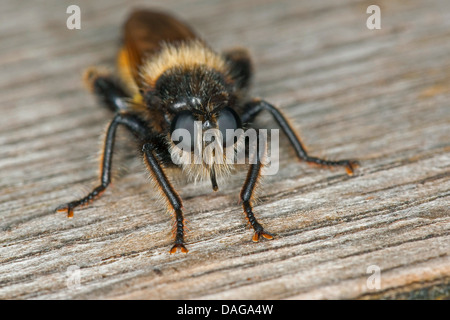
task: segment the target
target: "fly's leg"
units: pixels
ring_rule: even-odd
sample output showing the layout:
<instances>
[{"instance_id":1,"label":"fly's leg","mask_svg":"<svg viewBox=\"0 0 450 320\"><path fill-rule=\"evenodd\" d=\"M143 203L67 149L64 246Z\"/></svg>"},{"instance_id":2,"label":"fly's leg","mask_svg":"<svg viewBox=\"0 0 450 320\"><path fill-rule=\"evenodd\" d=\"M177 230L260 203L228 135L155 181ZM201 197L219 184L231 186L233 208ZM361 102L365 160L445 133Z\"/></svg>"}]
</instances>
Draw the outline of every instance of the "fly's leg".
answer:
<instances>
[{"instance_id":1,"label":"fly's leg","mask_svg":"<svg viewBox=\"0 0 450 320\"><path fill-rule=\"evenodd\" d=\"M263 165L262 162L265 152L265 145L261 147L259 137L258 138L258 142L256 145L256 149L261 148L255 152L250 152L251 159L249 168L246 179L243 186L241 190L240 197L244 211L248 220L250 224L254 230L254 234L252 238L253 242L258 242L261 236L267 239L273 239L273 234L266 231L263 227L257 220L253 212L252 201L254 194L254 192L259 182Z\"/></svg>"},{"instance_id":2,"label":"fly's leg","mask_svg":"<svg viewBox=\"0 0 450 320\"><path fill-rule=\"evenodd\" d=\"M247 104L241 117L242 123L252 122L259 113L264 110L269 111L284 133L285 133L300 159L310 163L316 164L329 167L341 166L345 167L348 175L353 175L354 171L360 164L354 160L341 160L333 161L314 157L309 155L285 117L283 115L276 107L265 101L255 99Z\"/></svg>"},{"instance_id":3,"label":"fly's leg","mask_svg":"<svg viewBox=\"0 0 450 320\"><path fill-rule=\"evenodd\" d=\"M145 129L141 127L138 118L132 115L126 114L116 114L116 115L109 125L106 134L103 151L100 166L101 164L100 184L93 189L89 194L82 198L59 206L57 207L56 211L61 212L66 212L69 217L73 217L73 212L76 207L87 205L103 193L111 182L111 174L112 158L116 133L117 128L119 124L125 125L129 129L136 135L142 135L145 133Z\"/></svg>"},{"instance_id":4,"label":"fly's leg","mask_svg":"<svg viewBox=\"0 0 450 320\"><path fill-rule=\"evenodd\" d=\"M179 248L182 253L187 253L188 251L185 246L185 238L184 240L185 233L184 218L182 210L182 203L181 199L171 184L166 175L157 158L155 145L152 143L145 143L142 149L144 156L144 160L151 176L156 183L162 195L166 198L168 207L175 215L175 241L169 253L175 253Z\"/></svg>"}]
</instances>

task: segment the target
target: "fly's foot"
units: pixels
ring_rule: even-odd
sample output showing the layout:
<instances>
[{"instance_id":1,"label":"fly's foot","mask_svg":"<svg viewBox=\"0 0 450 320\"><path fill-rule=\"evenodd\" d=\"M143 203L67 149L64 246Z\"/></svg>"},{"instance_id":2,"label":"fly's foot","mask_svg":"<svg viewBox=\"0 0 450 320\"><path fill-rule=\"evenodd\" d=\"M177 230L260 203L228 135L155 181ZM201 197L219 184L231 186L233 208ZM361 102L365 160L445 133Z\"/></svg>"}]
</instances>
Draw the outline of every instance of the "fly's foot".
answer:
<instances>
[{"instance_id":1,"label":"fly's foot","mask_svg":"<svg viewBox=\"0 0 450 320\"><path fill-rule=\"evenodd\" d=\"M75 206L72 205L72 203L66 203L68 204L64 204L57 207L55 211L58 212L66 212L68 218L73 218L74 208Z\"/></svg>"},{"instance_id":2,"label":"fly's foot","mask_svg":"<svg viewBox=\"0 0 450 320\"><path fill-rule=\"evenodd\" d=\"M176 253L178 250L179 248L182 253L188 253L188 249L185 247L184 243L175 243L172 247L169 252L170 252L170 254Z\"/></svg>"},{"instance_id":3,"label":"fly's foot","mask_svg":"<svg viewBox=\"0 0 450 320\"><path fill-rule=\"evenodd\" d=\"M101 196L101 194L105 191L106 187L106 185L101 185L97 187L90 193L85 197L79 200L74 201L61 205L56 208L56 212L66 212L68 217L68 218L72 218L74 209L75 208L79 206L85 206L87 205L96 199Z\"/></svg>"},{"instance_id":4,"label":"fly's foot","mask_svg":"<svg viewBox=\"0 0 450 320\"><path fill-rule=\"evenodd\" d=\"M349 176L353 176L355 169L359 167L360 165L358 161L352 160L346 160L346 164L345 165L346 171Z\"/></svg>"},{"instance_id":5,"label":"fly's foot","mask_svg":"<svg viewBox=\"0 0 450 320\"><path fill-rule=\"evenodd\" d=\"M262 227L260 230L255 230L255 232L252 238L252 241L255 242L259 242L261 236L266 239L271 240L273 239L274 235L265 231Z\"/></svg>"}]
</instances>

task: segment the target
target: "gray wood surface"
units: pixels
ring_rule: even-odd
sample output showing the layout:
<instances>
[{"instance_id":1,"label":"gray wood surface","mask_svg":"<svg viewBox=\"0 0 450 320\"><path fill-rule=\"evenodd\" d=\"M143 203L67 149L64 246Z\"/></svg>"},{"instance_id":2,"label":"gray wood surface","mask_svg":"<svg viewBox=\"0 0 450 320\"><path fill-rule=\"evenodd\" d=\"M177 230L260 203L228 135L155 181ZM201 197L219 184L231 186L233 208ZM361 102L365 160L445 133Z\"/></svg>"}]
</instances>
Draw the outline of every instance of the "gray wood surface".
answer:
<instances>
[{"instance_id":1,"label":"gray wood surface","mask_svg":"<svg viewBox=\"0 0 450 320\"><path fill-rule=\"evenodd\" d=\"M450 294L450 139L450 1L438 1L330 1L267 0L257 1L76 1L81 8L81 30L66 29L66 8L72 1L0 1L0 299L303 299L449 298ZM81 72L90 65L113 66L123 19L137 5L168 10L192 25L214 48L221 50L235 46L247 46L254 57L255 71L252 93L278 105L297 129L311 154L332 159L357 158L363 164L352 178L343 171L316 168L298 161L282 136L281 166L278 175L265 177L255 211L261 222L277 236L273 241L251 242L252 233L237 202L245 172L232 178L213 195L209 183L189 184L182 180L175 182L184 202L189 231L187 238L189 253L170 255L172 219L160 205L141 160L125 137L118 142L114 163L117 175L111 188L93 205L76 211L73 220L53 211L56 206L83 195L97 183L97 155L106 123L111 115L82 87ZM368 30L366 8L373 3L381 6L381 30ZM369 266L380 269L380 288L371 287ZM274 127L266 114L259 124Z\"/></svg>"}]
</instances>

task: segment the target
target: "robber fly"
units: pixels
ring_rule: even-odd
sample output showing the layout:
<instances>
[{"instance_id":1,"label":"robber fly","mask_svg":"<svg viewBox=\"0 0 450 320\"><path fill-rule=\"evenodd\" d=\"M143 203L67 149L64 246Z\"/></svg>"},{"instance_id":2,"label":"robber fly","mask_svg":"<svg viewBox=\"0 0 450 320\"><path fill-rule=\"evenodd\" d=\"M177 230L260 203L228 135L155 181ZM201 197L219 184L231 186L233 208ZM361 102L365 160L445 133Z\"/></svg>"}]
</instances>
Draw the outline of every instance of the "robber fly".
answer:
<instances>
[{"instance_id":1,"label":"robber fly","mask_svg":"<svg viewBox=\"0 0 450 320\"><path fill-rule=\"evenodd\" d=\"M293 129L281 112L271 104L261 99L246 99L253 67L247 50L240 48L220 53L215 52L186 25L173 17L159 12L139 10L132 13L124 25L123 44L118 55L118 76L100 68L89 68L85 74L85 81L90 88L114 114L106 132L101 160L100 184L84 197L57 207L57 211L66 212L71 218L75 208L89 203L103 193L110 183L112 158L117 127L121 125L129 130L140 144L144 161L152 179L164 199L168 209L174 216L174 243L169 252L188 252L185 246L185 222L181 198L172 185L164 168L173 165L178 167L190 176L199 176L210 179L214 191L218 189L217 176L226 175L229 171L230 163L194 163L174 164L175 143L171 138L173 132L179 128L192 131L194 121L201 124L201 130L217 129L224 133L230 129L251 128L251 124L262 111L268 111L285 134L301 160L328 167L343 166L351 176L358 162L349 160L331 161L309 156ZM255 161L248 166L248 173L240 193L243 210L254 232L252 240L256 242L262 237L272 239L273 235L265 230L254 215L252 203L255 188L258 183L263 165L261 152L256 152ZM226 148L239 148L235 138ZM190 145L196 144L193 139L184 143Z\"/></svg>"}]
</instances>

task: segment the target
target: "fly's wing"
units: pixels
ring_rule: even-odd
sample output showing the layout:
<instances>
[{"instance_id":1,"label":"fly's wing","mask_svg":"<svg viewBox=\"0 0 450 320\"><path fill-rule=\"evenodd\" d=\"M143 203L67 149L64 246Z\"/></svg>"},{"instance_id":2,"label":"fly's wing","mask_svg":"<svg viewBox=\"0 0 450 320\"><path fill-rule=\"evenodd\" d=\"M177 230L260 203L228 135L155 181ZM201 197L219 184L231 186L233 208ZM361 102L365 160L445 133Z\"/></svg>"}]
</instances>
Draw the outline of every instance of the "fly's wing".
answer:
<instances>
[{"instance_id":1,"label":"fly's wing","mask_svg":"<svg viewBox=\"0 0 450 320\"><path fill-rule=\"evenodd\" d=\"M139 10L132 13L125 23L124 32L123 45L119 52L118 61L119 72L121 77L127 85L133 94L138 94L141 86L141 80L139 76L139 69L145 60L150 58L159 51L163 42L167 43L184 41L198 38L194 32L185 24L174 18L166 14L158 12L142 10Z\"/></svg>"}]
</instances>

